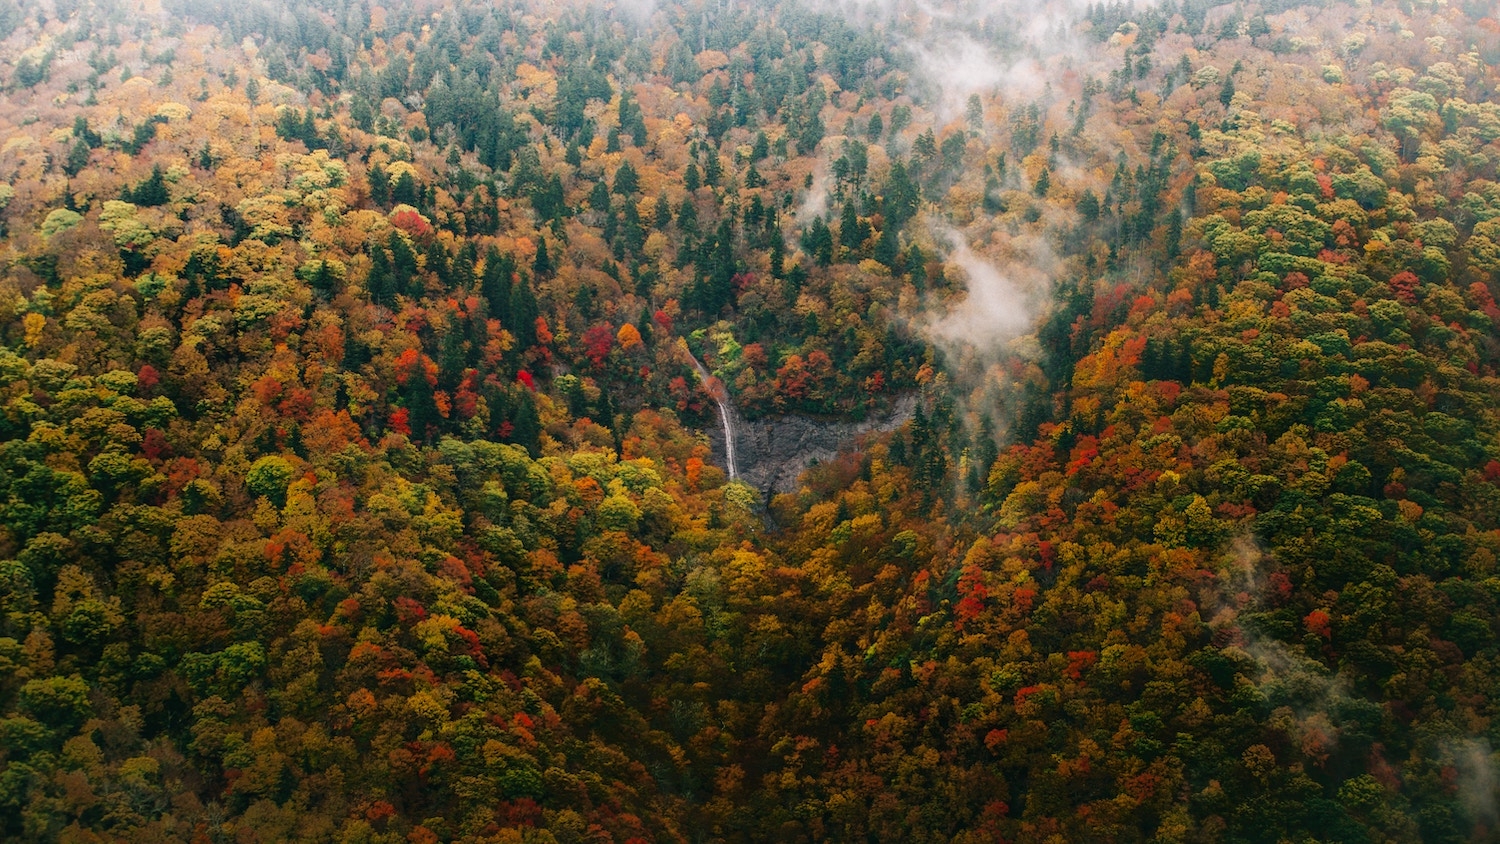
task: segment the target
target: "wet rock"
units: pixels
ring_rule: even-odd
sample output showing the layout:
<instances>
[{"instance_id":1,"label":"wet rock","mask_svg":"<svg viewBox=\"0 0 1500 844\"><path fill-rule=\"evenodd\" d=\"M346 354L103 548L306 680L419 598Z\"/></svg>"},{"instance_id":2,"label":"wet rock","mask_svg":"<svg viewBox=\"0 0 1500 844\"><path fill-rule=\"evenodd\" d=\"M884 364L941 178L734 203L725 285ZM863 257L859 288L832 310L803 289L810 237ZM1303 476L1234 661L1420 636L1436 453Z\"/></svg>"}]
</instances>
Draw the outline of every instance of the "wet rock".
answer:
<instances>
[{"instance_id":1,"label":"wet rock","mask_svg":"<svg viewBox=\"0 0 1500 844\"><path fill-rule=\"evenodd\" d=\"M739 479L765 493L773 494L796 491L801 472L816 461L821 462L833 459L859 436L869 432L895 430L912 417L916 404L915 394L902 396L888 414L854 422L792 414L745 421L730 407ZM706 431L714 451L715 459L722 466L725 456L724 435L721 427L715 426Z\"/></svg>"}]
</instances>

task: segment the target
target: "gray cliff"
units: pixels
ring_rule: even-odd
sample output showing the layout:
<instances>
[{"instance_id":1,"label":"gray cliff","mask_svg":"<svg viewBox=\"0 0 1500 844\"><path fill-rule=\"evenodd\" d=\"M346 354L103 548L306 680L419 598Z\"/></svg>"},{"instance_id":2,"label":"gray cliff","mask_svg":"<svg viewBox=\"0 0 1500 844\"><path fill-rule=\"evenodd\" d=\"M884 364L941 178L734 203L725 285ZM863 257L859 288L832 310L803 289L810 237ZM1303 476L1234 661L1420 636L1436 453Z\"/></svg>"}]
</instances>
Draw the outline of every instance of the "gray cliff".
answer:
<instances>
[{"instance_id":1,"label":"gray cliff","mask_svg":"<svg viewBox=\"0 0 1500 844\"><path fill-rule=\"evenodd\" d=\"M858 436L875 431L892 431L904 424L914 413L917 397L910 394L900 397L890 413L854 422L792 414L749 420L742 419L731 403L726 403L735 440L738 478L761 492L772 494L797 491L800 474L813 463L831 460L851 445ZM706 432L713 448L716 462L723 466L725 455L725 438L722 426L711 426Z\"/></svg>"}]
</instances>

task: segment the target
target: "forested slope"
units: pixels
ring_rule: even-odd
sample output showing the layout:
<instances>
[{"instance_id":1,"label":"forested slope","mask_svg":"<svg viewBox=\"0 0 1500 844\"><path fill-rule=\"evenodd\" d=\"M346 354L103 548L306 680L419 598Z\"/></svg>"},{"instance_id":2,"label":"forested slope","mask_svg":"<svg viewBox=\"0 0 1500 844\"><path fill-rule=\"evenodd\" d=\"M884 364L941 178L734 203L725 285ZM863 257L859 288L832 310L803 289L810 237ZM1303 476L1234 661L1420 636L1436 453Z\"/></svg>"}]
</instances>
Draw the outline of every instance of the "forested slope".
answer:
<instances>
[{"instance_id":1,"label":"forested slope","mask_svg":"<svg viewBox=\"0 0 1500 844\"><path fill-rule=\"evenodd\" d=\"M181 3L60 1L0 7L0 390L0 833L6 840L255 841L1487 841L1497 833L1500 602L1500 305L1500 29L1486 3L1188 3L1058 10L1043 28L1024 9L745 4ZM808 472L799 492L770 499L718 469L705 436L719 388L748 416L866 419L916 395L915 418ZM702 357L719 384L700 384L686 353Z\"/></svg>"}]
</instances>

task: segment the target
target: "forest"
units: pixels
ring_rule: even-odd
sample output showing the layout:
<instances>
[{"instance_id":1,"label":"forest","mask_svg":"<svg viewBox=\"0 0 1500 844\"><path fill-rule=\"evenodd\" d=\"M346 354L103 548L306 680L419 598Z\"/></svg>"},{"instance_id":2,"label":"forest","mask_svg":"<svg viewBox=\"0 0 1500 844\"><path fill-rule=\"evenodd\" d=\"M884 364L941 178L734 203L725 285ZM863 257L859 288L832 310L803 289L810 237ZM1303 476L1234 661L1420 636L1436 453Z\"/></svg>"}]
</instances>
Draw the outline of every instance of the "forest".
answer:
<instances>
[{"instance_id":1,"label":"forest","mask_svg":"<svg viewBox=\"0 0 1500 844\"><path fill-rule=\"evenodd\" d=\"M0 842L585 842L1488 842L1500 837L1500 25L1489 0L1004 0L307 0L0 0ZM756 425L865 426L783 492L730 476L719 402Z\"/></svg>"}]
</instances>

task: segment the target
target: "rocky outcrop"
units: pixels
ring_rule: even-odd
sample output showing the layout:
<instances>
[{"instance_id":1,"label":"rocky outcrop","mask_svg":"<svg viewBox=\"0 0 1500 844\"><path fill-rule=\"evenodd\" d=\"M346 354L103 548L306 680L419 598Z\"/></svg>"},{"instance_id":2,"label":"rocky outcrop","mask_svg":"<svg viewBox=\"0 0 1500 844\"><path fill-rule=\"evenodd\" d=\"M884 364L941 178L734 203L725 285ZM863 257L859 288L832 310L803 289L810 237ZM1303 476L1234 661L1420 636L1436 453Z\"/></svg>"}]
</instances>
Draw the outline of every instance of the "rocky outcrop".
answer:
<instances>
[{"instance_id":1,"label":"rocky outcrop","mask_svg":"<svg viewBox=\"0 0 1500 844\"><path fill-rule=\"evenodd\" d=\"M890 413L857 422L844 421L793 414L750 420L741 419L731 404L726 403L735 440L737 470L739 479L765 493L773 494L796 491L801 472L814 463L833 459L859 436L869 432L895 430L911 418L915 410L917 397L913 394L900 397ZM716 458L722 466L725 456L725 435L720 425L706 430Z\"/></svg>"}]
</instances>

